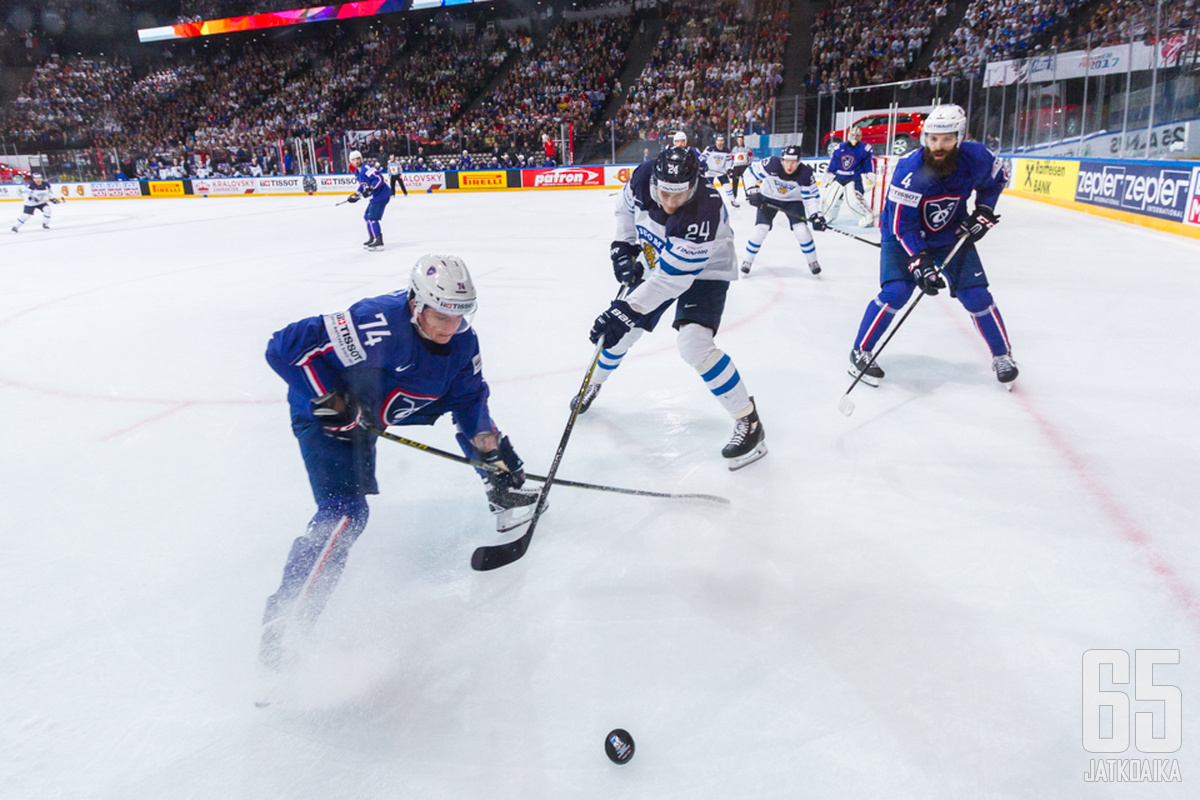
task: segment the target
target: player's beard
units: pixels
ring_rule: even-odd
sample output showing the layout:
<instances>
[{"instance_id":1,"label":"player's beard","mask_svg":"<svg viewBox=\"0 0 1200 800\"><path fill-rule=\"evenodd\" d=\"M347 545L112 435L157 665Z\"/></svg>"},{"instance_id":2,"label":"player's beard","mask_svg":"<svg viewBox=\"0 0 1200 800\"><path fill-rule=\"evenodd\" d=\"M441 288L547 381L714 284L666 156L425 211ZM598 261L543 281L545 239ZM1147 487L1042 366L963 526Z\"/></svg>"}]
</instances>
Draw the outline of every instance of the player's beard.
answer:
<instances>
[{"instance_id":1,"label":"player's beard","mask_svg":"<svg viewBox=\"0 0 1200 800\"><path fill-rule=\"evenodd\" d=\"M936 175L941 178L947 177L955 171L958 148L954 146L944 158L939 161L933 158L930 151L927 147L923 154L923 161L925 166Z\"/></svg>"}]
</instances>

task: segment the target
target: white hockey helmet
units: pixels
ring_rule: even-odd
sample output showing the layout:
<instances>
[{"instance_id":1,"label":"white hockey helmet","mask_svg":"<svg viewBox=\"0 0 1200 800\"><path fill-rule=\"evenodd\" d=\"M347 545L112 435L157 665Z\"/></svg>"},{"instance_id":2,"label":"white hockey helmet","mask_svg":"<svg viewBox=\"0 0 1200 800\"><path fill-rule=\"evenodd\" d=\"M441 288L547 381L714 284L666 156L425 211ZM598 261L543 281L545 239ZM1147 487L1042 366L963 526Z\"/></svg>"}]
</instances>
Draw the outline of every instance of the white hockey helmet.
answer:
<instances>
[{"instance_id":1,"label":"white hockey helmet","mask_svg":"<svg viewBox=\"0 0 1200 800\"><path fill-rule=\"evenodd\" d=\"M430 307L441 313L463 318L457 331L461 332L468 329L477 307L477 295L471 276L463 260L458 255L426 254L418 259L412 270L408 291L413 303L413 322L426 307Z\"/></svg>"},{"instance_id":2,"label":"white hockey helmet","mask_svg":"<svg viewBox=\"0 0 1200 800\"><path fill-rule=\"evenodd\" d=\"M927 146L927 134L956 134L958 145L965 141L967 122L965 111L960 106L952 104L943 104L935 107L925 120L922 129L920 140L923 147Z\"/></svg>"},{"instance_id":3,"label":"white hockey helmet","mask_svg":"<svg viewBox=\"0 0 1200 800\"><path fill-rule=\"evenodd\" d=\"M682 131L677 131L673 137L673 142L675 146L686 146L688 139L686 132Z\"/></svg>"},{"instance_id":4,"label":"white hockey helmet","mask_svg":"<svg viewBox=\"0 0 1200 800\"><path fill-rule=\"evenodd\" d=\"M363 158L362 154L359 150L354 150L349 153L348 158L349 161L353 161L356 159L362 160Z\"/></svg>"}]
</instances>

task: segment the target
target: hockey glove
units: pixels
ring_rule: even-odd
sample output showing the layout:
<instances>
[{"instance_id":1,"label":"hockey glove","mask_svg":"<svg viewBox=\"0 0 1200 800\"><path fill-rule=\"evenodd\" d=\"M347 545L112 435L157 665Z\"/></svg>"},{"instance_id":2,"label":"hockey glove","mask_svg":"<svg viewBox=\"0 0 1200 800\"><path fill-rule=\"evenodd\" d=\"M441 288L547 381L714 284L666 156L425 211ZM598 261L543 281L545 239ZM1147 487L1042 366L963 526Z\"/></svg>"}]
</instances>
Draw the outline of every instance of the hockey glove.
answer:
<instances>
[{"instance_id":1,"label":"hockey glove","mask_svg":"<svg viewBox=\"0 0 1200 800\"><path fill-rule=\"evenodd\" d=\"M636 244L623 241L613 241L610 247L610 256L615 277L620 283L631 286L640 281L643 275L643 268L636 258L642 249Z\"/></svg>"},{"instance_id":2,"label":"hockey glove","mask_svg":"<svg viewBox=\"0 0 1200 800\"><path fill-rule=\"evenodd\" d=\"M589 336L591 342L596 343L603 340L603 346L610 349L627 334L636 322L640 320L642 315L636 312L623 300L615 300L605 312L598 316L594 323Z\"/></svg>"},{"instance_id":3,"label":"hockey glove","mask_svg":"<svg viewBox=\"0 0 1200 800\"><path fill-rule=\"evenodd\" d=\"M362 196L357 192L352 194L347 198L347 202L351 203L355 203L359 201Z\"/></svg>"},{"instance_id":4,"label":"hockey glove","mask_svg":"<svg viewBox=\"0 0 1200 800\"><path fill-rule=\"evenodd\" d=\"M911 259L908 268L919 289L927 295L936 295L939 289L946 288L946 284L939 273L933 255L926 250L919 253Z\"/></svg>"},{"instance_id":5,"label":"hockey glove","mask_svg":"<svg viewBox=\"0 0 1200 800\"><path fill-rule=\"evenodd\" d=\"M762 205L763 199L760 188L756 186L752 187L747 187L746 192L747 202L754 207L758 207Z\"/></svg>"},{"instance_id":6,"label":"hockey glove","mask_svg":"<svg viewBox=\"0 0 1200 800\"><path fill-rule=\"evenodd\" d=\"M49 199L52 204L58 204L63 201L60 198L56 197L50 197Z\"/></svg>"},{"instance_id":7,"label":"hockey glove","mask_svg":"<svg viewBox=\"0 0 1200 800\"><path fill-rule=\"evenodd\" d=\"M353 397L335 392L330 392L311 401L313 415L321 425L326 436L348 442L352 439L354 429L360 425L361 411Z\"/></svg>"},{"instance_id":8,"label":"hockey glove","mask_svg":"<svg viewBox=\"0 0 1200 800\"><path fill-rule=\"evenodd\" d=\"M525 475L522 461L513 449L506 435L499 438L498 448L485 452L480 453L481 460L487 463L502 467L503 471L488 471L486 479L489 485L498 489L520 488L525 483Z\"/></svg>"},{"instance_id":9,"label":"hockey glove","mask_svg":"<svg viewBox=\"0 0 1200 800\"><path fill-rule=\"evenodd\" d=\"M985 206L977 206L974 212L960 224L957 232L961 235L967 235L972 243L978 241L999 222L1000 217L994 213L992 209Z\"/></svg>"},{"instance_id":10,"label":"hockey glove","mask_svg":"<svg viewBox=\"0 0 1200 800\"><path fill-rule=\"evenodd\" d=\"M828 227L827 220L821 213L815 213L809 217L808 222L814 231L825 231Z\"/></svg>"},{"instance_id":11,"label":"hockey glove","mask_svg":"<svg viewBox=\"0 0 1200 800\"><path fill-rule=\"evenodd\" d=\"M365 198L369 198L372 194L372 189L369 187L364 187L359 190L358 194Z\"/></svg>"}]
</instances>

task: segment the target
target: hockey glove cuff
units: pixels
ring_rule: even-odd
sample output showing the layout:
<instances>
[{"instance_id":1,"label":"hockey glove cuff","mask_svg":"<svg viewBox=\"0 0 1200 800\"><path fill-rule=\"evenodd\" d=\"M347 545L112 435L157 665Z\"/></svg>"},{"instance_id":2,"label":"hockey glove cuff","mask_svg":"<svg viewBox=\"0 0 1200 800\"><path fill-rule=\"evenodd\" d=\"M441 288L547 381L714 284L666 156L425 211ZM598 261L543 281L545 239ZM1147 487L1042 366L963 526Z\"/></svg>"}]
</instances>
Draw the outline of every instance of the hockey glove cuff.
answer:
<instances>
[{"instance_id":1,"label":"hockey glove cuff","mask_svg":"<svg viewBox=\"0 0 1200 800\"><path fill-rule=\"evenodd\" d=\"M992 209L985 206L977 206L974 212L960 224L958 230L959 235L967 235L972 243L977 242L999 222L1000 217L994 213Z\"/></svg>"},{"instance_id":2,"label":"hockey glove cuff","mask_svg":"<svg viewBox=\"0 0 1200 800\"><path fill-rule=\"evenodd\" d=\"M763 202L761 191L758 187L747 187L746 192L747 201L751 205L755 207L761 206Z\"/></svg>"},{"instance_id":3,"label":"hockey glove cuff","mask_svg":"<svg viewBox=\"0 0 1200 800\"><path fill-rule=\"evenodd\" d=\"M919 253L911 259L908 268L919 289L927 295L936 295L939 289L946 288L946 284L938 272L937 265L932 255L926 250Z\"/></svg>"},{"instance_id":4,"label":"hockey glove cuff","mask_svg":"<svg viewBox=\"0 0 1200 800\"><path fill-rule=\"evenodd\" d=\"M622 300L615 300L605 312L598 316L593 325L589 338L594 344L602 340L604 348L610 348L620 341L641 318L641 314L633 311L629 304Z\"/></svg>"},{"instance_id":5,"label":"hockey glove cuff","mask_svg":"<svg viewBox=\"0 0 1200 800\"><path fill-rule=\"evenodd\" d=\"M362 196L357 192L352 194L348 197L347 202L351 203L355 203L359 201Z\"/></svg>"},{"instance_id":6,"label":"hockey glove cuff","mask_svg":"<svg viewBox=\"0 0 1200 800\"><path fill-rule=\"evenodd\" d=\"M502 489L519 488L525 483L525 474L523 470L523 463L512 447L507 436L501 436L497 448L489 451L480 453L481 460L487 463L502 467L502 471L487 471L487 481L492 487Z\"/></svg>"},{"instance_id":7,"label":"hockey glove cuff","mask_svg":"<svg viewBox=\"0 0 1200 800\"><path fill-rule=\"evenodd\" d=\"M613 241L610 247L610 253L614 274L618 282L628 286L632 286L642 279L643 269L637 258L642 249L637 244L624 241Z\"/></svg>"},{"instance_id":8,"label":"hockey glove cuff","mask_svg":"<svg viewBox=\"0 0 1200 800\"><path fill-rule=\"evenodd\" d=\"M361 410L352 396L331 392L311 400L313 414L327 436L344 441L350 441L354 431L361 423Z\"/></svg>"},{"instance_id":9,"label":"hockey glove cuff","mask_svg":"<svg viewBox=\"0 0 1200 800\"><path fill-rule=\"evenodd\" d=\"M828 227L827 220L821 213L815 213L809 217L808 221L814 231L825 231Z\"/></svg>"}]
</instances>

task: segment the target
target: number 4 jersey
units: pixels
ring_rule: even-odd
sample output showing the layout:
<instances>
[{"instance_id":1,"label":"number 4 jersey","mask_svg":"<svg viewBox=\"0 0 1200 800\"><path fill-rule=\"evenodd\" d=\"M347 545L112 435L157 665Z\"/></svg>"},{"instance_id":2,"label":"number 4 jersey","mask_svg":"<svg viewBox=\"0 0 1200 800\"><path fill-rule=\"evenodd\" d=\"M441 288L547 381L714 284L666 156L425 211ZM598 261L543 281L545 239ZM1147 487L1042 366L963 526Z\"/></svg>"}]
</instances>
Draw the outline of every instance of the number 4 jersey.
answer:
<instances>
[{"instance_id":1,"label":"number 4 jersey","mask_svg":"<svg viewBox=\"0 0 1200 800\"><path fill-rule=\"evenodd\" d=\"M683 293L695 280L719 280L732 281L737 279L735 244L726 209L717 190L704 178L699 178L694 197L675 213L669 216L650 196L650 185L654 164L651 160L637 167L619 197L615 212L617 219L616 239L641 245L649 269L644 280L625 299L635 311L646 313Z\"/></svg>"},{"instance_id":2,"label":"number 4 jersey","mask_svg":"<svg viewBox=\"0 0 1200 800\"><path fill-rule=\"evenodd\" d=\"M983 145L975 142L964 142L958 146L955 170L947 177L939 177L923 163L924 148L920 148L900 160L891 178L881 219L881 239L899 241L911 256L931 246L938 247L955 244L957 226L968 214L967 201L973 190L976 194L975 206L983 205L993 209L1007 182L1007 175L1000 160Z\"/></svg>"},{"instance_id":3,"label":"number 4 jersey","mask_svg":"<svg viewBox=\"0 0 1200 800\"><path fill-rule=\"evenodd\" d=\"M332 391L350 392L373 422L386 425L430 424L440 415L449 411L468 437L493 429L487 406L489 389L482 375L478 340L472 328L455 334L445 346L420 338L412 321L406 291L400 291L359 301L347 311L311 317L292 324L274 334L265 353L269 364L289 385L288 397L293 417L313 419L310 400Z\"/></svg>"}]
</instances>

